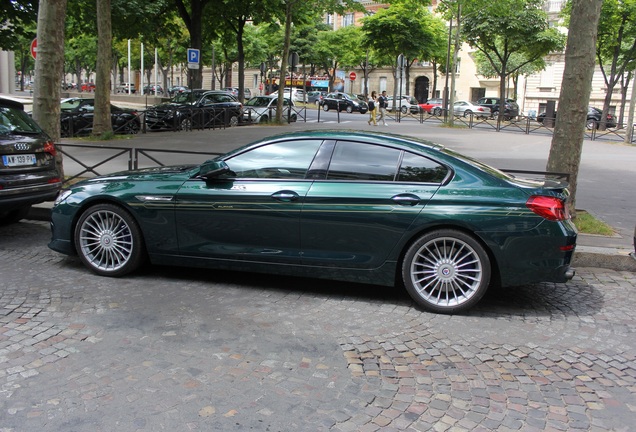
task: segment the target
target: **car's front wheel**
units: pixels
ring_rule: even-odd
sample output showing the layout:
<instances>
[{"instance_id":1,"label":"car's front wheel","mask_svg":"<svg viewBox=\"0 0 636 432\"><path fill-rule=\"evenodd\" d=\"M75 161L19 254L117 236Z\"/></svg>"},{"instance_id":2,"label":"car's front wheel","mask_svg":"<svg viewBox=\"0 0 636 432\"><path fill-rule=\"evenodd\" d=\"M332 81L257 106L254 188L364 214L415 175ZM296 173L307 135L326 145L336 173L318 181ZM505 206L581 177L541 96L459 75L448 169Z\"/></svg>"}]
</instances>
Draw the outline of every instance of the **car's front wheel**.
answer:
<instances>
[{"instance_id":1,"label":"car's front wheel","mask_svg":"<svg viewBox=\"0 0 636 432\"><path fill-rule=\"evenodd\" d=\"M239 120L238 116L234 115L232 115L229 120L229 125L230 127L234 127L238 126L239 122Z\"/></svg>"},{"instance_id":2,"label":"car's front wheel","mask_svg":"<svg viewBox=\"0 0 636 432\"><path fill-rule=\"evenodd\" d=\"M349 105L346 108L346 112L348 113L352 113L353 111L353 107Z\"/></svg>"},{"instance_id":3,"label":"car's front wheel","mask_svg":"<svg viewBox=\"0 0 636 432\"><path fill-rule=\"evenodd\" d=\"M442 109L440 108L434 108L433 111L433 115L438 116L440 116L442 113Z\"/></svg>"},{"instance_id":4,"label":"car's front wheel","mask_svg":"<svg viewBox=\"0 0 636 432\"><path fill-rule=\"evenodd\" d=\"M84 211L76 226L74 235L75 247L83 264L99 275L116 277L127 274L137 269L143 262L145 258L145 249L141 232L136 221L127 211L120 207L112 204L97 204Z\"/></svg>"},{"instance_id":5,"label":"car's front wheel","mask_svg":"<svg viewBox=\"0 0 636 432\"><path fill-rule=\"evenodd\" d=\"M439 313L457 313L468 309L475 305L484 295L490 282L491 268L489 257L482 245L471 236L463 232L451 229L443 229L430 232L422 236L407 250L402 265L402 276L406 289L415 302L427 310Z\"/></svg>"},{"instance_id":6,"label":"car's front wheel","mask_svg":"<svg viewBox=\"0 0 636 432\"><path fill-rule=\"evenodd\" d=\"M323 111L327 112L328 110L329 112L329 106L327 104L323 104Z\"/></svg>"},{"instance_id":7,"label":"car's front wheel","mask_svg":"<svg viewBox=\"0 0 636 432\"><path fill-rule=\"evenodd\" d=\"M407 114L408 110L408 107L404 106L402 106L401 109L401 113L403 114Z\"/></svg>"}]
</instances>

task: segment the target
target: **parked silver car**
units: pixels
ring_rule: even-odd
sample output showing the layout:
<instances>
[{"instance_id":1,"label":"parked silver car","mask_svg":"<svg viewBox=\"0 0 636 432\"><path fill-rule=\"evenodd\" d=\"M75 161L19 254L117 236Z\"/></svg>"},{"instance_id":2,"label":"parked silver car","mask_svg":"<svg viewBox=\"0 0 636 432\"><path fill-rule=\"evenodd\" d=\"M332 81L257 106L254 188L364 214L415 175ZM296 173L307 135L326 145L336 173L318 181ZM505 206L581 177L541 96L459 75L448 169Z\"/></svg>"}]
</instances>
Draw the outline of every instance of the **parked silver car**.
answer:
<instances>
[{"instance_id":1,"label":"parked silver car","mask_svg":"<svg viewBox=\"0 0 636 432\"><path fill-rule=\"evenodd\" d=\"M487 107L481 106L474 102L460 100L455 102L453 108L454 114L457 116L461 116L468 117L472 114L474 116L478 118L487 117L491 117L491 110Z\"/></svg>"}]
</instances>

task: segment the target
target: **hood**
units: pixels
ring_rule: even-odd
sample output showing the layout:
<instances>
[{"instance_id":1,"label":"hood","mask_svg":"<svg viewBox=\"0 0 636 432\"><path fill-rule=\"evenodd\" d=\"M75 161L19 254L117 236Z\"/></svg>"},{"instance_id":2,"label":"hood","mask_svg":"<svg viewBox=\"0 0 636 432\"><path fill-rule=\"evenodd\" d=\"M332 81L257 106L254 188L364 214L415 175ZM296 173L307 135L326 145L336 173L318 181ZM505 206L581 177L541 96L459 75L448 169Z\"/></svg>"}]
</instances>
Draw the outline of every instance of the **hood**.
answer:
<instances>
[{"instance_id":1,"label":"hood","mask_svg":"<svg viewBox=\"0 0 636 432\"><path fill-rule=\"evenodd\" d=\"M190 165L183 165L159 167L146 168L135 170L118 172L105 175L86 180L82 183L108 182L113 181L152 181L163 180L167 181L174 180L187 180L191 175L192 171L199 167L199 165L188 164Z\"/></svg>"}]
</instances>

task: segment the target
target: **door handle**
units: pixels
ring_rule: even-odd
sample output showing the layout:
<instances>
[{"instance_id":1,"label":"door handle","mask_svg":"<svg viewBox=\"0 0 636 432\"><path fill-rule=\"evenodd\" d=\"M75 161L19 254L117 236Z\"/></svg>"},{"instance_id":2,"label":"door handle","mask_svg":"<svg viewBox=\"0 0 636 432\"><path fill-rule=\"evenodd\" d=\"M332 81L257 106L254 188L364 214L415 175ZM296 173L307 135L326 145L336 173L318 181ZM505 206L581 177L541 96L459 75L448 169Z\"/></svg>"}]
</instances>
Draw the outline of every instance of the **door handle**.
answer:
<instances>
[{"instance_id":1,"label":"door handle","mask_svg":"<svg viewBox=\"0 0 636 432\"><path fill-rule=\"evenodd\" d=\"M282 190L284 191L279 191L271 195L272 198L279 201L286 202L290 202L297 201L300 197L296 192L288 190Z\"/></svg>"},{"instance_id":2,"label":"door handle","mask_svg":"<svg viewBox=\"0 0 636 432\"><path fill-rule=\"evenodd\" d=\"M411 194L400 194L392 197L391 200L395 203L399 205L406 206L414 206L420 203L420 199L417 195Z\"/></svg>"}]
</instances>

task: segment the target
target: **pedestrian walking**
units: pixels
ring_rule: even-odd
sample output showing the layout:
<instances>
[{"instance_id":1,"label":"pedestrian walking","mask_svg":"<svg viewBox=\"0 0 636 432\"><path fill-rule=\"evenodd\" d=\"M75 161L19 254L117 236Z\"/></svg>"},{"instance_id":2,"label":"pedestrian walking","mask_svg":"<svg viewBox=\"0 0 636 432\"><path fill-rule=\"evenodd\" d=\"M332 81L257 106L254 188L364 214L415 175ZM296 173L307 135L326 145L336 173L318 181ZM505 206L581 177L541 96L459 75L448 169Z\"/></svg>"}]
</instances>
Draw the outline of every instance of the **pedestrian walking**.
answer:
<instances>
[{"instance_id":1,"label":"pedestrian walking","mask_svg":"<svg viewBox=\"0 0 636 432\"><path fill-rule=\"evenodd\" d=\"M376 120L377 112L377 93L374 91L372 91L371 95L368 101L369 113L369 119L368 124L370 125L372 122L376 127L377 125L377 118Z\"/></svg>"},{"instance_id":2,"label":"pedestrian walking","mask_svg":"<svg viewBox=\"0 0 636 432\"><path fill-rule=\"evenodd\" d=\"M380 116L378 119L379 122L381 119L383 126L389 126L386 122L386 109L388 105L388 99L386 94L386 90L385 89L377 99L378 103L380 112Z\"/></svg>"}]
</instances>

